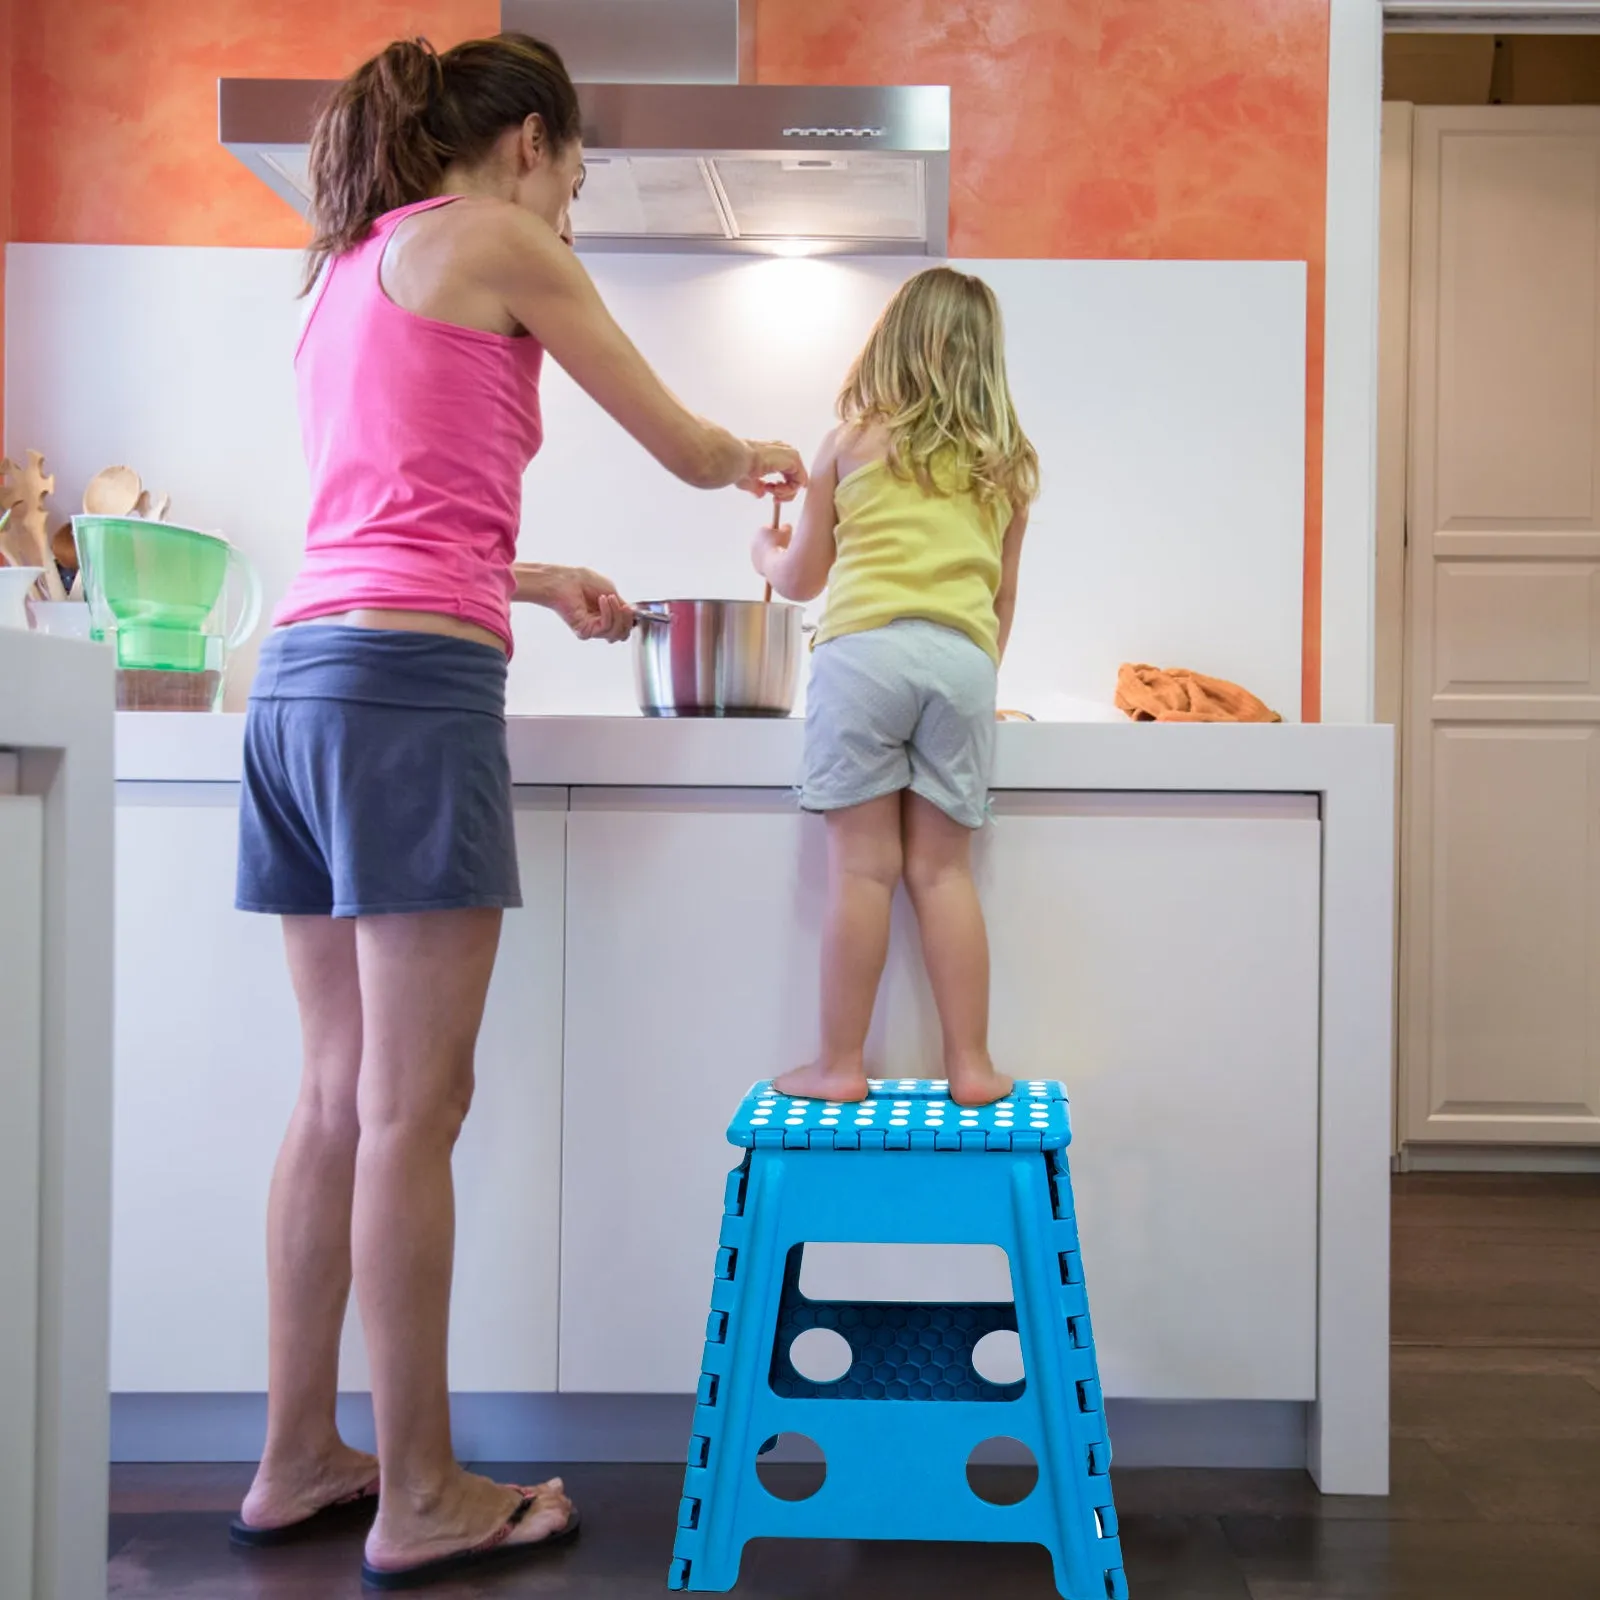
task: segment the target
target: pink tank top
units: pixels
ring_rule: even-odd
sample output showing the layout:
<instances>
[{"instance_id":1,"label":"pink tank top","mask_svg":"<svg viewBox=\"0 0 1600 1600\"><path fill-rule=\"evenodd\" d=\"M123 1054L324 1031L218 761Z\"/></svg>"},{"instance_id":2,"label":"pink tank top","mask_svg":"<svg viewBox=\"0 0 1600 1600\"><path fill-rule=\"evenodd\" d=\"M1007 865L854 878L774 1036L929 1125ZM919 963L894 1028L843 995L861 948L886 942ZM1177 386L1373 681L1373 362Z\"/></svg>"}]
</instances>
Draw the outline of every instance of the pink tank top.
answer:
<instances>
[{"instance_id":1,"label":"pink tank top","mask_svg":"<svg viewBox=\"0 0 1600 1600\"><path fill-rule=\"evenodd\" d=\"M411 215L451 202L442 196L393 211L378 219L366 241L329 262L295 354L299 409L311 494L304 563L273 620L277 626L364 607L445 614L487 628L512 647L509 613L524 471L543 441L539 386L543 350L534 338L504 336L417 316L394 304L380 284L380 262L396 225Z\"/></svg>"}]
</instances>

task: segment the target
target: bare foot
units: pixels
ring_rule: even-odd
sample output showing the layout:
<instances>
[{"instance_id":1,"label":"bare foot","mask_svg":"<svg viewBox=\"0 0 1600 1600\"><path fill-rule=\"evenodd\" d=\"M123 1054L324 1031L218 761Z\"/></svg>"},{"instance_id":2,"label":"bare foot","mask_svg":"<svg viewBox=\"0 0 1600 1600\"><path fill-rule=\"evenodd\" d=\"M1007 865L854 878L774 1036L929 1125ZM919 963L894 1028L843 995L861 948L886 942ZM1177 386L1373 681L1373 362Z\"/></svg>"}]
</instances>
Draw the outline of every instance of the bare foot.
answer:
<instances>
[{"instance_id":1,"label":"bare foot","mask_svg":"<svg viewBox=\"0 0 1600 1600\"><path fill-rule=\"evenodd\" d=\"M465 1552L489 1540L505 1526L524 1496L524 1491L461 1470L428 1505L401 1505L401 1496L386 1497L365 1546L368 1564L381 1570L404 1569ZM532 1507L509 1531L501 1548L538 1544L569 1526L574 1510L558 1477L527 1491L535 1495Z\"/></svg>"},{"instance_id":2,"label":"bare foot","mask_svg":"<svg viewBox=\"0 0 1600 1600\"><path fill-rule=\"evenodd\" d=\"M1011 1094L1014 1088L1014 1080L996 1070L988 1054L963 1064L950 1063L947 1067L951 1100L959 1105L976 1107L991 1104Z\"/></svg>"},{"instance_id":3,"label":"bare foot","mask_svg":"<svg viewBox=\"0 0 1600 1600\"><path fill-rule=\"evenodd\" d=\"M241 1508L241 1520L252 1529L268 1530L296 1523L331 1505L366 1491L375 1491L378 1478L377 1458L336 1441L331 1448L300 1461L263 1461Z\"/></svg>"},{"instance_id":4,"label":"bare foot","mask_svg":"<svg viewBox=\"0 0 1600 1600\"><path fill-rule=\"evenodd\" d=\"M852 1063L817 1062L795 1069L773 1081L773 1087L779 1093L795 1098L840 1102L859 1102L868 1098L869 1086L864 1066L859 1060Z\"/></svg>"}]
</instances>

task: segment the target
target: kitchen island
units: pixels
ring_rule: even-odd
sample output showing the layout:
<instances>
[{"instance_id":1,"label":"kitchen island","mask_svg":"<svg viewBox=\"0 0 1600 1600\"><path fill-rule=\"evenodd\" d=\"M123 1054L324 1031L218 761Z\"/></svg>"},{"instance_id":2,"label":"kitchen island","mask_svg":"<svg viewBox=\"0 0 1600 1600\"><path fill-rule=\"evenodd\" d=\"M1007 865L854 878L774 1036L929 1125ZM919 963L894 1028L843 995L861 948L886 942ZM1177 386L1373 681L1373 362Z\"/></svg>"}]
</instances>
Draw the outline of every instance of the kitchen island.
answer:
<instances>
[{"instance_id":1,"label":"kitchen island","mask_svg":"<svg viewBox=\"0 0 1600 1600\"><path fill-rule=\"evenodd\" d=\"M0 981L0 1426L0 1597L86 1597L106 1594L107 1422L107 1283L110 1246L112 962L112 662L107 651L76 641L0 627Z\"/></svg>"},{"instance_id":2,"label":"kitchen island","mask_svg":"<svg viewBox=\"0 0 1600 1600\"><path fill-rule=\"evenodd\" d=\"M1113 1436L1124 1464L1305 1465L1329 1493L1386 1490L1392 771L1389 729L1041 723L999 729L994 820L978 850L994 953L994 1053L1019 1078L1062 1077L1073 1099L1075 1184ZM477 1104L456 1157L460 1219L451 1361L461 1453L481 1459L670 1458L682 1447L698 1366L729 1150L721 1134L744 1089L803 1058L814 1046L823 829L795 807L801 724L513 717L509 728L525 909L509 916L480 1046ZM171 716L119 718L113 1448L121 1459L235 1457L258 1448L265 1355L262 1222L270 1163L296 1087L297 1026L274 925L230 910L242 718ZM949 1253L896 1264L844 1252L824 1263L831 1295L925 1297L1006 1295L1004 1269ZM892 1077L936 1073L937 1031L902 906L872 1048ZM341 1386L363 1390L365 1365L352 1328Z\"/></svg>"}]
</instances>

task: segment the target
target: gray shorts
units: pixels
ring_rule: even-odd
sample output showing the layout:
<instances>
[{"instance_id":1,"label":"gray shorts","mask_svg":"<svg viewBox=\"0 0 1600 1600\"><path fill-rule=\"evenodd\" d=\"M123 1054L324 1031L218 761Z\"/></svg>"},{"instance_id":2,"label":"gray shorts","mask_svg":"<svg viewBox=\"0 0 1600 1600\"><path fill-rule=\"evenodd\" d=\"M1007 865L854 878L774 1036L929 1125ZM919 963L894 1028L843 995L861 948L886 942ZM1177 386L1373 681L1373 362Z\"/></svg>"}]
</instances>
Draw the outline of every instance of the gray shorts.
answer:
<instances>
[{"instance_id":1,"label":"gray shorts","mask_svg":"<svg viewBox=\"0 0 1600 1600\"><path fill-rule=\"evenodd\" d=\"M904 619L876 629L835 638L815 649L808 693L801 806L811 811L844 809L907 789L931 802L958 823L977 830L985 822L994 743L997 673L989 656L964 634L931 622Z\"/></svg>"},{"instance_id":2,"label":"gray shorts","mask_svg":"<svg viewBox=\"0 0 1600 1600\"><path fill-rule=\"evenodd\" d=\"M507 665L505 656L489 645L421 633L306 624L272 633L263 647L246 719L236 905L243 910L280 914L346 917L521 904L504 711Z\"/></svg>"}]
</instances>

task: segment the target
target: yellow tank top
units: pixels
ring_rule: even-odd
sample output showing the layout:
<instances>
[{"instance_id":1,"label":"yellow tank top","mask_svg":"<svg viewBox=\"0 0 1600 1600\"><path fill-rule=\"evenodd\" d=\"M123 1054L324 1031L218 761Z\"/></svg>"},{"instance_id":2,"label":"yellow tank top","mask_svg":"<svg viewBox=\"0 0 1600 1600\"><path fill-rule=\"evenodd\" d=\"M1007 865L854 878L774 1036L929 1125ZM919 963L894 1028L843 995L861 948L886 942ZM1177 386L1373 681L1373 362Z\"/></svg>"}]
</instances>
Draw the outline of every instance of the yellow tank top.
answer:
<instances>
[{"instance_id":1,"label":"yellow tank top","mask_svg":"<svg viewBox=\"0 0 1600 1600\"><path fill-rule=\"evenodd\" d=\"M1003 541L1011 510L1002 498L984 505L971 492L929 495L912 479L900 479L882 459L864 464L840 480L835 491L837 555L830 574L825 609L816 637L816 643L908 619L928 620L963 632L998 663L998 623L994 603L1001 579ZM945 487L947 470L935 466L935 481Z\"/></svg>"}]
</instances>

